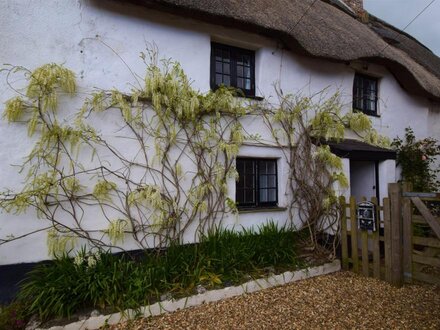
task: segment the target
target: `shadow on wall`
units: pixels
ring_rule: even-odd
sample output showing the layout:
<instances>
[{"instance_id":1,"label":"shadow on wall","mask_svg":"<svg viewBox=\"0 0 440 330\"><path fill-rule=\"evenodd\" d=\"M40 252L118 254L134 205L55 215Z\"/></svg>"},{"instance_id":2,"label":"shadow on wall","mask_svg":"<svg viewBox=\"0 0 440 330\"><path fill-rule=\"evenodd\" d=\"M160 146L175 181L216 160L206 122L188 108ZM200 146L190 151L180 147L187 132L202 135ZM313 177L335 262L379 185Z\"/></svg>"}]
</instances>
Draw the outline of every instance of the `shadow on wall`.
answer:
<instances>
[{"instance_id":1,"label":"shadow on wall","mask_svg":"<svg viewBox=\"0 0 440 330\"><path fill-rule=\"evenodd\" d=\"M25 277L27 273L33 269L36 265L49 262L48 261L44 261L39 263L25 263L8 265L4 265L0 266L0 305L7 304L13 300L17 294L19 289L19 284Z\"/></svg>"}]
</instances>

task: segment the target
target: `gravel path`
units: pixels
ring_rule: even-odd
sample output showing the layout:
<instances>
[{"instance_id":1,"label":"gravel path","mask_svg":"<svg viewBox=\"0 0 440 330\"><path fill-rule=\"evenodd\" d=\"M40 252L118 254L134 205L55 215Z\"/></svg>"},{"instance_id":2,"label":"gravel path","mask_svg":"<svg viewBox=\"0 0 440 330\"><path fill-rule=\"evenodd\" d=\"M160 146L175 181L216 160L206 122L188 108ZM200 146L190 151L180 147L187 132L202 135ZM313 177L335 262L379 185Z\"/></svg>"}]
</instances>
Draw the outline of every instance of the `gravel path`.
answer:
<instances>
[{"instance_id":1,"label":"gravel path","mask_svg":"<svg viewBox=\"0 0 440 330\"><path fill-rule=\"evenodd\" d=\"M260 329L440 329L440 288L435 286L409 285L399 289L377 280L363 277L347 272L341 272L330 275L318 277L246 295L183 310L173 313L116 325L111 330L122 329Z\"/></svg>"}]
</instances>

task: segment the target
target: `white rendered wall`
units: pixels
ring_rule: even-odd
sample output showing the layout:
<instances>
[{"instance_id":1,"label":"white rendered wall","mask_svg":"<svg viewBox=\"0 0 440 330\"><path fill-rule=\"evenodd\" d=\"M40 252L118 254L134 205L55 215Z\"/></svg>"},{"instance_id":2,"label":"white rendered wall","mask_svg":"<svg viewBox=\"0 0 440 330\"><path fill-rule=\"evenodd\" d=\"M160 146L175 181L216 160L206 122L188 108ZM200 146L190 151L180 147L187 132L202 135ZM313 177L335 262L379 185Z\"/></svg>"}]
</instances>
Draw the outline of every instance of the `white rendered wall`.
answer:
<instances>
[{"instance_id":1,"label":"white rendered wall","mask_svg":"<svg viewBox=\"0 0 440 330\"><path fill-rule=\"evenodd\" d=\"M308 96L327 87L328 96L339 89L346 110L350 110L352 86L356 67L297 55L278 47L276 42L257 35L199 22L111 1L66 1L62 0L32 1L19 0L0 2L0 63L8 63L32 69L49 62L61 63L76 72L80 94L89 92L95 87L106 89L118 88L123 91L129 91L132 85L136 86L144 74L145 66L138 54L148 45L156 47L160 56L179 61L196 88L205 93L209 90L210 60L210 40L256 50L256 87L258 95L273 103L277 102L273 87L273 83L279 83L284 94L301 92ZM412 126L418 137L425 137L438 128L439 112L429 112L429 103L424 99L408 95L385 68L371 65L366 73L380 76L380 117L372 118L375 128L392 138L397 135L403 136L405 127ZM1 186L18 190L22 186L23 178L12 165L20 164L32 145L25 129L0 121L0 150ZM48 258L46 246L46 232L41 232L30 237L0 246L0 264L37 261ZM42 220L36 220L34 211L18 216L4 213L0 215L0 237L12 234L16 236L42 226ZM271 157L278 158L280 207L287 206L285 178L288 168L277 148L245 146L240 151L241 156ZM229 226L260 225L271 219L283 224L287 219L287 211L266 213L249 213L229 216L224 223ZM246 130L269 138L270 134L258 117L246 123ZM7 86L5 75L0 75L0 104L16 94ZM116 117L97 122L106 134L111 135L118 127ZM235 196L235 183L232 179L229 183L229 195ZM23 87L24 80L12 81L14 88ZM72 102L66 102L66 111L73 113L77 109L67 109ZM127 241L127 248L135 248L134 244ZM77 107L81 104L80 100L73 100Z\"/></svg>"}]
</instances>

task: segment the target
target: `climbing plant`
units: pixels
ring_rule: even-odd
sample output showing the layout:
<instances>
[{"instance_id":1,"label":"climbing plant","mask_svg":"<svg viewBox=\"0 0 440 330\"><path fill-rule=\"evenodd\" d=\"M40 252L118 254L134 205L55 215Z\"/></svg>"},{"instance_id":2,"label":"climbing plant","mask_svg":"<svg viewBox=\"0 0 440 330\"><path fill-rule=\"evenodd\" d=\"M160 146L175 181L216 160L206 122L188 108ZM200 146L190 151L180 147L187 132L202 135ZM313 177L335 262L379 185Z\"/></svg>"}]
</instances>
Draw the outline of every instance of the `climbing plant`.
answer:
<instances>
[{"instance_id":1,"label":"climbing plant","mask_svg":"<svg viewBox=\"0 0 440 330\"><path fill-rule=\"evenodd\" d=\"M22 213L29 208L36 209L38 216L49 222L48 246L51 253L56 255L84 241L97 248L119 247L119 243L129 234L141 249L180 241L189 226L196 225L195 232L207 230L224 215L226 209L235 205L228 200L226 180L230 177L235 178L234 158L243 140L240 119L246 112L232 91L222 88L203 95L191 88L187 78L178 63L165 61L162 69L154 62L148 66L143 88L125 94L117 90L95 92L87 99L72 121L60 114L59 99L61 93L75 94L75 74L65 67L55 64L47 64L31 72L21 67L8 68L10 72L23 72L28 82L26 94L18 96L6 102L4 116L9 122L26 123L29 135L38 138L21 168L27 171L26 184L20 192L6 191L1 194L0 206L8 212ZM91 123L105 120L110 117L120 123L118 138L98 131ZM99 218L107 222L104 228L92 227L89 216L97 207L100 211ZM4 243L18 238L2 239Z\"/></svg>"},{"instance_id":2,"label":"climbing plant","mask_svg":"<svg viewBox=\"0 0 440 330\"><path fill-rule=\"evenodd\" d=\"M243 128L243 119L253 115L262 118L272 134L276 146L283 150L289 169L287 187L289 198L288 205L290 222L298 217L309 230L312 247L316 247L318 233L330 229L336 230L337 209L335 183L346 186L347 180L343 173L341 160L331 152L325 142L331 140L342 141L346 128L352 129L368 142L376 144L387 143L371 127L371 122L365 115L358 113L341 114L341 104L338 94L326 98L319 92L320 99L298 95L284 96L278 92L279 103L275 105L266 103L253 104L236 97L236 91L223 87L205 94L194 90L179 64L169 60L158 62L155 54L150 53L143 85L127 93L116 90L93 92L75 114L67 113L60 104L69 103L69 97L77 96L74 73L62 65L46 64L33 71L20 67L5 67L7 74L23 74L27 81L27 91L5 102L4 119L18 127L26 125L29 136L36 141L21 167L26 174L25 184L21 191L6 190L0 194L0 207L8 212L22 213L29 209L35 210L38 217L46 221L49 252L55 256L83 245L100 249L122 249L124 239L129 237L142 249L167 246L172 243L183 243L185 233L202 234L219 225L226 214L237 211L234 199L228 195L228 180L237 180L235 160L241 145L251 140L261 145L267 144L258 134L250 134ZM0 245L27 236L33 232L21 236L1 238ZM115 124L119 125L117 132L107 130Z\"/></svg>"},{"instance_id":3,"label":"climbing plant","mask_svg":"<svg viewBox=\"0 0 440 330\"><path fill-rule=\"evenodd\" d=\"M287 186L292 199L288 206L290 218L298 217L302 224L309 230L310 246L312 250L319 250L320 245L318 240L323 233L336 234L339 229L339 207L336 189L343 189L348 187L348 180L344 174L342 160L331 152L328 142L340 142L344 139L347 128L357 134L359 138L368 143L383 146L389 146L388 138L379 135L372 127L371 121L364 113L354 112L342 113L340 96L338 92L326 98L325 90L311 97L305 97L301 95L283 95L281 90L277 88L278 106L269 108L273 110L262 109L262 113L266 124L272 133L277 146L283 150L284 157L289 167ZM338 241L333 240L334 249Z\"/></svg>"}]
</instances>

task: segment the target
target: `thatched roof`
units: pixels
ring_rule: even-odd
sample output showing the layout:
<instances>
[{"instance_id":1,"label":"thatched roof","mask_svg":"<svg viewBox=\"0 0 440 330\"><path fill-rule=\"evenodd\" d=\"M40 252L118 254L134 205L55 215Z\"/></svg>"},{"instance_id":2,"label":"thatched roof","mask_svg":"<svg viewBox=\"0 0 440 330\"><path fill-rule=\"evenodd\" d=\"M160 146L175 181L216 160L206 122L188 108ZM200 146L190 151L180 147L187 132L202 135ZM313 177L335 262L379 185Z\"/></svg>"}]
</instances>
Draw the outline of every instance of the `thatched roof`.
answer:
<instances>
[{"instance_id":1,"label":"thatched roof","mask_svg":"<svg viewBox=\"0 0 440 330\"><path fill-rule=\"evenodd\" d=\"M384 65L393 73L403 87L412 92L440 101L440 58L435 55L413 38L383 22L373 17L365 24L342 9L322 0L274 0L270 1L262 0L131 0L131 1L148 7L167 11L179 15L258 33L280 40L288 48L295 52L305 53L310 56L345 62L356 60L363 60Z\"/></svg>"}]
</instances>

